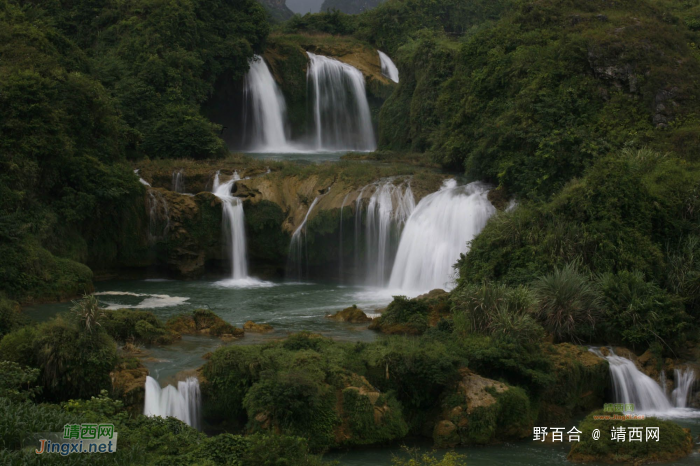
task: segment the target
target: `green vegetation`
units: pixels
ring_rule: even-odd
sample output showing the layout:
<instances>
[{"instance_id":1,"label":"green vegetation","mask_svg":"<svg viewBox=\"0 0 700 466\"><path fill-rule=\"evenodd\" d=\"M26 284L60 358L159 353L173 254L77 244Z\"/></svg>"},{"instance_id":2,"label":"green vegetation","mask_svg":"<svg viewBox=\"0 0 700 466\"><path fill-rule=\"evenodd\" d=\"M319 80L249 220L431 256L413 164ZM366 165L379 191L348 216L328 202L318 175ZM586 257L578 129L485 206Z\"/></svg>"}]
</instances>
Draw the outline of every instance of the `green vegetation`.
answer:
<instances>
[{"instance_id":1,"label":"green vegetation","mask_svg":"<svg viewBox=\"0 0 700 466\"><path fill-rule=\"evenodd\" d=\"M212 311L207 309L197 309L188 314L183 314L173 317L167 321L166 326L167 330L179 334L194 334L209 335L217 337L238 337L243 335L243 331L222 319Z\"/></svg>"},{"instance_id":2,"label":"green vegetation","mask_svg":"<svg viewBox=\"0 0 700 466\"><path fill-rule=\"evenodd\" d=\"M670 462L687 456L693 449L693 439L691 434L675 423L651 417L641 420L627 420L622 422L610 420L595 420L593 416L606 414L602 411L595 411L586 417L579 428L585 434L597 429L601 431L600 440L593 440L591 435L581 435L581 441L573 443L567 459L576 462L628 463L632 461L638 464L662 462ZM612 428L625 428L625 439L628 438L631 428L636 427L641 427L641 442L627 441L623 442L612 440ZM648 427L659 427L659 441L649 441L646 437L646 431Z\"/></svg>"},{"instance_id":3,"label":"green vegetation","mask_svg":"<svg viewBox=\"0 0 700 466\"><path fill-rule=\"evenodd\" d=\"M152 344L169 344L179 338L177 334L168 330L165 326L152 312L143 310L133 309L121 309L117 310L105 310L99 323L112 338L121 343Z\"/></svg>"}]
</instances>

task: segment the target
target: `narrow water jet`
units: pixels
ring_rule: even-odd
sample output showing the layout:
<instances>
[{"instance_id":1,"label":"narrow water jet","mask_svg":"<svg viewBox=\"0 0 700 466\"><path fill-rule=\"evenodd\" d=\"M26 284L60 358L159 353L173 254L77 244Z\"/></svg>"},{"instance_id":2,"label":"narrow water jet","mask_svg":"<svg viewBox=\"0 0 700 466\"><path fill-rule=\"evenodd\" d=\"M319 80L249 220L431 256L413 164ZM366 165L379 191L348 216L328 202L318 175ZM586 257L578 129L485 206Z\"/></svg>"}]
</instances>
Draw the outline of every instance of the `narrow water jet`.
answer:
<instances>
[{"instance_id":1,"label":"narrow water jet","mask_svg":"<svg viewBox=\"0 0 700 466\"><path fill-rule=\"evenodd\" d=\"M149 225L148 236L149 244L153 245L158 241L166 237L170 229L170 216L168 203L161 193L155 189L149 187L147 191L149 210Z\"/></svg>"},{"instance_id":2,"label":"narrow water jet","mask_svg":"<svg viewBox=\"0 0 700 466\"><path fill-rule=\"evenodd\" d=\"M487 199L488 188L484 184L477 182L460 187L453 178L445 182L440 190L423 198L409 217L403 231L388 285L389 289L400 289L417 292L438 288L451 289L454 266L461 254L468 252L468 244L484 227L488 219L495 213L495 209Z\"/></svg>"},{"instance_id":3,"label":"narrow water jet","mask_svg":"<svg viewBox=\"0 0 700 466\"><path fill-rule=\"evenodd\" d=\"M174 417L197 429L200 429L200 418L201 398L199 382L196 377L190 377L183 381L178 382L177 388L171 385L161 388L160 384L156 380L147 375L145 386L145 401L143 414L147 416Z\"/></svg>"},{"instance_id":4,"label":"narrow water jet","mask_svg":"<svg viewBox=\"0 0 700 466\"><path fill-rule=\"evenodd\" d=\"M286 125L286 102L281 91L264 60L261 56L255 55L250 62L250 68L244 79L244 88L243 93L245 105L244 126L244 138L243 143L246 150L257 152L286 152L290 150Z\"/></svg>"},{"instance_id":5,"label":"narrow water jet","mask_svg":"<svg viewBox=\"0 0 700 466\"><path fill-rule=\"evenodd\" d=\"M380 58L381 70L382 74L396 83L400 82L399 81L399 73L397 68L393 61L383 52L378 50L378 54Z\"/></svg>"},{"instance_id":6,"label":"narrow water jet","mask_svg":"<svg viewBox=\"0 0 700 466\"><path fill-rule=\"evenodd\" d=\"M302 222L293 233L290 244L288 256L287 273L286 271L287 278L299 280L303 279L303 265L306 264L308 272L308 255L306 247L306 230L305 226L309 216L320 199L323 195L318 195L314 200L307 211Z\"/></svg>"},{"instance_id":7,"label":"narrow water jet","mask_svg":"<svg viewBox=\"0 0 700 466\"><path fill-rule=\"evenodd\" d=\"M313 117L313 131L311 135L311 146L317 150L327 150L331 151L344 150L370 151L376 149L376 145L369 106L366 95L364 76L358 69L332 58L307 52L309 59L307 74L307 81L310 92Z\"/></svg>"},{"instance_id":8,"label":"narrow water jet","mask_svg":"<svg viewBox=\"0 0 700 466\"><path fill-rule=\"evenodd\" d=\"M185 183L183 170L176 170L178 171L173 171L172 176L172 191L179 193L185 193Z\"/></svg>"}]
</instances>

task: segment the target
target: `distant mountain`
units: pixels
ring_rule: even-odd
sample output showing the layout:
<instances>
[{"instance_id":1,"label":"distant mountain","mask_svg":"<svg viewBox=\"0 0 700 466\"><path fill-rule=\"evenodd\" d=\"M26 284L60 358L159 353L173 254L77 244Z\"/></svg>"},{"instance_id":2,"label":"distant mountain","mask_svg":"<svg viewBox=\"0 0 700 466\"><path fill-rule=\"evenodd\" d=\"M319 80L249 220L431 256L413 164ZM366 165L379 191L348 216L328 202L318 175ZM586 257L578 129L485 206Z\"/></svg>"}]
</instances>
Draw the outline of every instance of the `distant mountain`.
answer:
<instances>
[{"instance_id":1,"label":"distant mountain","mask_svg":"<svg viewBox=\"0 0 700 466\"><path fill-rule=\"evenodd\" d=\"M321 11L331 11L335 9L348 14L358 14L376 7L384 1L382 0L324 0L324 1L321 7Z\"/></svg>"},{"instance_id":2,"label":"distant mountain","mask_svg":"<svg viewBox=\"0 0 700 466\"><path fill-rule=\"evenodd\" d=\"M277 21L284 21L292 17L295 14L286 6L286 0L258 0L265 8L272 18Z\"/></svg>"}]
</instances>

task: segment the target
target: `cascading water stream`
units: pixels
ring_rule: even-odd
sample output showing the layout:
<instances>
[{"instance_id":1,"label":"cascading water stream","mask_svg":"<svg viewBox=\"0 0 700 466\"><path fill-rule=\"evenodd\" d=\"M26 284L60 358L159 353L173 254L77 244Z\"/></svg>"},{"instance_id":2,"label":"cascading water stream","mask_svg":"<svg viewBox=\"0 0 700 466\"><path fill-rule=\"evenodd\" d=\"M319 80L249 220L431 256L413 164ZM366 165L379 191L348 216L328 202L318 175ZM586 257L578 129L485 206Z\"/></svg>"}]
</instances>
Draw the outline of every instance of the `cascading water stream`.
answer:
<instances>
[{"instance_id":1,"label":"cascading water stream","mask_svg":"<svg viewBox=\"0 0 700 466\"><path fill-rule=\"evenodd\" d=\"M244 79L244 98L246 110L244 124L244 144L247 150L258 152L286 152L291 150L285 125L286 117L286 105L284 96L274 79L267 65L262 57L255 55L250 62L250 68Z\"/></svg>"},{"instance_id":2,"label":"cascading water stream","mask_svg":"<svg viewBox=\"0 0 700 466\"><path fill-rule=\"evenodd\" d=\"M477 182L460 187L453 178L445 182L440 190L423 198L409 217L404 228L394 263L389 284L389 289L400 289L412 291L427 291L436 288L450 289L453 267L462 253L467 253L469 243L484 227L488 219L495 213L495 209L487 199L488 188L484 184Z\"/></svg>"},{"instance_id":3,"label":"cascading water stream","mask_svg":"<svg viewBox=\"0 0 700 466\"><path fill-rule=\"evenodd\" d=\"M172 191L179 193L185 193L185 187L184 174L182 169L177 171L173 171L172 176Z\"/></svg>"},{"instance_id":4,"label":"cascading water stream","mask_svg":"<svg viewBox=\"0 0 700 466\"><path fill-rule=\"evenodd\" d=\"M671 395L671 399L675 407L686 408L689 399L692 393L692 389L696 379L695 371L688 367L687 367L682 369L675 369L674 372L675 387Z\"/></svg>"},{"instance_id":5,"label":"cascading water stream","mask_svg":"<svg viewBox=\"0 0 700 466\"><path fill-rule=\"evenodd\" d=\"M222 202L223 213L222 224L222 230L229 257L231 268L231 278L234 280L243 280L248 278L248 272L246 254L246 243L243 205L240 199L231 195L231 191L236 181L240 180L238 173L234 172L233 177L225 183L220 183L220 176L218 171L213 182L213 192Z\"/></svg>"},{"instance_id":6,"label":"cascading water stream","mask_svg":"<svg viewBox=\"0 0 700 466\"><path fill-rule=\"evenodd\" d=\"M145 386L145 392L144 415L149 416L174 417L197 429L200 429L200 415L201 399L199 383L197 377L190 377L183 381L178 382L177 388L171 385L161 388L160 384L156 380L147 375Z\"/></svg>"},{"instance_id":7,"label":"cascading water stream","mask_svg":"<svg viewBox=\"0 0 700 466\"><path fill-rule=\"evenodd\" d=\"M302 266L307 258L308 260L306 248L306 231L305 226L309 216L320 199L321 199L322 195L317 196L309 207L302 222L293 233L290 244L287 269L287 277L299 280L303 278L303 270Z\"/></svg>"},{"instance_id":8,"label":"cascading water stream","mask_svg":"<svg viewBox=\"0 0 700 466\"><path fill-rule=\"evenodd\" d=\"M382 74L396 83L400 82L399 81L399 73L397 68L393 61L383 52L378 50L378 54L380 58L381 70Z\"/></svg>"},{"instance_id":9,"label":"cascading water stream","mask_svg":"<svg viewBox=\"0 0 700 466\"><path fill-rule=\"evenodd\" d=\"M380 287L385 286L388 278L388 272L394 259L393 255L400 232L415 207L414 197L409 184L404 185L394 185L394 180L390 179L376 185L374 193L370 197L367 205L365 225L365 260L367 284Z\"/></svg>"},{"instance_id":10,"label":"cascading water stream","mask_svg":"<svg viewBox=\"0 0 700 466\"><path fill-rule=\"evenodd\" d=\"M608 361L613 386L614 398L615 403L634 404L634 413L653 413L672 417L677 415L698 417L700 412L692 410L682 410L677 408L686 408L688 399L690 397L695 379L695 373L690 367L683 370L675 369L675 387L669 399L660 384L639 370L632 360L618 355L610 347L608 356L603 354L599 348L590 348L591 352Z\"/></svg>"},{"instance_id":11,"label":"cascading water stream","mask_svg":"<svg viewBox=\"0 0 700 466\"><path fill-rule=\"evenodd\" d=\"M312 147L318 150L347 150L370 151L375 149L376 145L369 106L366 95L364 76L358 69L332 58L307 52L309 59L307 74L307 81L312 99L313 121Z\"/></svg>"}]
</instances>

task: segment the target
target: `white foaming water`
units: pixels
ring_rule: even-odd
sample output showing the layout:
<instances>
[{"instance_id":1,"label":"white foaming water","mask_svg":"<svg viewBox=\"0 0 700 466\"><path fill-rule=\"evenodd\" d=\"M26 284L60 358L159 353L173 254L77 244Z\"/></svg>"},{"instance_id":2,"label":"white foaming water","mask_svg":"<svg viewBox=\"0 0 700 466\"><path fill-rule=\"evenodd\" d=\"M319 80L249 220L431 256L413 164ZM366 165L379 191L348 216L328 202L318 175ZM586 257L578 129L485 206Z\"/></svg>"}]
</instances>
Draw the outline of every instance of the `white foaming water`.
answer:
<instances>
[{"instance_id":1,"label":"white foaming water","mask_svg":"<svg viewBox=\"0 0 700 466\"><path fill-rule=\"evenodd\" d=\"M375 185L375 190L369 199L367 206L365 227L366 255L366 275L367 284L380 287L385 286L390 268L394 258L393 253L396 249L397 239L401 230L415 208L415 203L410 184L394 185L394 180L389 179Z\"/></svg>"},{"instance_id":2,"label":"white foaming water","mask_svg":"<svg viewBox=\"0 0 700 466\"><path fill-rule=\"evenodd\" d=\"M174 417L199 430L200 426L199 420L200 416L201 397L199 383L197 377L190 377L183 381L178 382L178 388L169 385L161 389L160 384L156 380L147 375L145 386L145 392L144 415L149 416Z\"/></svg>"},{"instance_id":3,"label":"white foaming water","mask_svg":"<svg viewBox=\"0 0 700 466\"><path fill-rule=\"evenodd\" d=\"M633 404L635 413L643 413L652 414L659 417L700 417L700 411L692 409L686 409L687 400L690 395L695 376L692 370L684 371L676 370L674 383L676 387L673 391L670 400L657 382L639 370L632 360L619 356L610 347L608 356L604 356L599 348L590 348L591 352L608 361L613 385L615 403Z\"/></svg>"},{"instance_id":4,"label":"white foaming water","mask_svg":"<svg viewBox=\"0 0 700 466\"><path fill-rule=\"evenodd\" d=\"M312 145L318 150L347 150L370 151L375 149L376 145L368 102L366 97L364 77L358 69L332 58L306 52L310 59L306 77L312 94L314 132L312 136Z\"/></svg>"},{"instance_id":5,"label":"white foaming water","mask_svg":"<svg viewBox=\"0 0 700 466\"><path fill-rule=\"evenodd\" d=\"M250 68L244 79L244 98L248 105L246 105L245 126L244 130L245 138L244 143L247 149L254 152L288 152L292 150L289 143L285 126L286 114L286 105L284 96L274 79L267 65L262 57L255 55L250 62Z\"/></svg>"},{"instance_id":6,"label":"white foaming water","mask_svg":"<svg viewBox=\"0 0 700 466\"><path fill-rule=\"evenodd\" d=\"M141 297L145 298L135 305L115 303L105 302L108 306L104 309L110 310L127 308L132 309L148 309L168 307L178 306L186 303L190 299L187 297L181 297L157 294L146 294L129 292L111 291L107 291L103 292L97 292L93 294L96 296L122 296Z\"/></svg>"},{"instance_id":7,"label":"white foaming water","mask_svg":"<svg viewBox=\"0 0 700 466\"><path fill-rule=\"evenodd\" d=\"M135 175L139 177L139 182L144 185L148 187L152 186L151 185L139 175L139 169L135 169L134 172Z\"/></svg>"},{"instance_id":8,"label":"white foaming water","mask_svg":"<svg viewBox=\"0 0 700 466\"><path fill-rule=\"evenodd\" d=\"M393 61L383 52L378 50L379 58L380 56L381 70L382 74L386 77L397 83L399 82L399 73L397 68Z\"/></svg>"},{"instance_id":9,"label":"white foaming water","mask_svg":"<svg viewBox=\"0 0 700 466\"><path fill-rule=\"evenodd\" d=\"M225 183L220 183L220 175L217 171L214 181L213 188L214 195L221 199L223 208L222 229L231 266L232 280L240 280L248 278L248 272L246 254L246 243L243 205L240 199L231 195L231 191L236 181L240 180L238 173L234 172L232 179Z\"/></svg>"},{"instance_id":10,"label":"white foaming water","mask_svg":"<svg viewBox=\"0 0 700 466\"><path fill-rule=\"evenodd\" d=\"M391 274L388 288L415 291L426 291L437 288L452 289L453 267L462 253L468 252L468 244L483 228L495 209L487 199L488 188L483 184L476 182L460 187L453 178L445 182L440 190L427 196L421 200L407 221L403 231Z\"/></svg>"},{"instance_id":11,"label":"white foaming water","mask_svg":"<svg viewBox=\"0 0 700 466\"><path fill-rule=\"evenodd\" d=\"M687 407L687 403L689 398L692 393L692 389L695 382L696 375L693 369L688 367L681 369L675 369L674 372L675 387L671 395L672 402L676 407L683 408Z\"/></svg>"}]
</instances>

